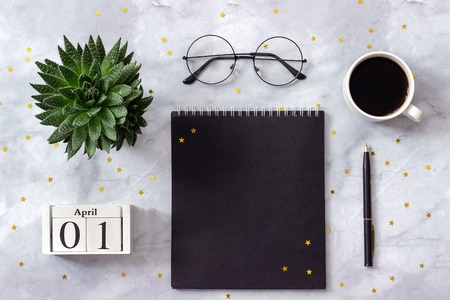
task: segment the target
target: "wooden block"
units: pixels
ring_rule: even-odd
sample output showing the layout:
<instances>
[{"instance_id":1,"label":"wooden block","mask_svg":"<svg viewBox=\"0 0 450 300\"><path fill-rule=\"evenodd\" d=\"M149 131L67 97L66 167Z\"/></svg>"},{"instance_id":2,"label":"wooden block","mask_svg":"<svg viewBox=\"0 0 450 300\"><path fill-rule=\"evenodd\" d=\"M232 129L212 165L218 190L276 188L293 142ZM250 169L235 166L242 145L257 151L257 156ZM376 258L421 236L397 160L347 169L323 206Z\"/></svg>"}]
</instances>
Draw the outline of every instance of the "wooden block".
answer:
<instances>
[{"instance_id":1,"label":"wooden block","mask_svg":"<svg viewBox=\"0 0 450 300\"><path fill-rule=\"evenodd\" d=\"M87 218L87 252L118 252L122 251L122 218Z\"/></svg>"},{"instance_id":2,"label":"wooden block","mask_svg":"<svg viewBox=\"0 0 450 300\"><path fill-rule=\"evenodd\" d=\"M57 206L52 206L52 217L57 217L82 218L99 218L106 217L110 218L115 217L121 217L122 215L120 206L102 205L61 205Z\"/></svg>"},{"instance_id":3,"label":"wooden block","mask_svg":"<svg viewBox=\"0 0 450 300\"><path fill-rule=\"evenodd\" d=\"M52 218L52 251L57 252L86 252L86 218Z\"/></svg>"}]
</instances>

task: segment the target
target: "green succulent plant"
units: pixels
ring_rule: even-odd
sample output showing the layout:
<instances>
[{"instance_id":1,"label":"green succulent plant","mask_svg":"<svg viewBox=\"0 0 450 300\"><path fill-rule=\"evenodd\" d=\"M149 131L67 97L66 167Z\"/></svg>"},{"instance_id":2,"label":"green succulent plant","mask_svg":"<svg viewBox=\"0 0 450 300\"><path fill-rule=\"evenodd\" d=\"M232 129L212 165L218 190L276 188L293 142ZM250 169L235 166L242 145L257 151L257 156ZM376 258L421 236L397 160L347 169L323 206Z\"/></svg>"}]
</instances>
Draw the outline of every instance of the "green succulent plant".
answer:
<instances>
[{"instance_id":1,"label":"green succulent plant","mask_svg":"<svg viewBox=\"0 0 450 300\"><path fill-rule=\"evenodd\" d=\"M62 65L45 58L44 63L36 62L41 72L37 72L46 84L30 84L39 94L31 97L37 101L36 105L45 111L35 116L44 124L57 127L48 139L49 144L53 144L62 141L67 142L66 152L69 159L75 155L84 144L84 153L88 155L89 159L94 155L97 148L109 152L112 147L119 151L125 140L130 146L134 146L138 134L142 134L141 127L148 126L143 116L153 97L143 97L143 90L139 76L140 64L132 62L133 52L126 54L128 42L121 46L120 38L107 54L100 36L95 40L90 36L88 42L83 49L78 43L76 48L64 35L64 50L58 46L59 55Z\"/></svg>"}]
</instances>

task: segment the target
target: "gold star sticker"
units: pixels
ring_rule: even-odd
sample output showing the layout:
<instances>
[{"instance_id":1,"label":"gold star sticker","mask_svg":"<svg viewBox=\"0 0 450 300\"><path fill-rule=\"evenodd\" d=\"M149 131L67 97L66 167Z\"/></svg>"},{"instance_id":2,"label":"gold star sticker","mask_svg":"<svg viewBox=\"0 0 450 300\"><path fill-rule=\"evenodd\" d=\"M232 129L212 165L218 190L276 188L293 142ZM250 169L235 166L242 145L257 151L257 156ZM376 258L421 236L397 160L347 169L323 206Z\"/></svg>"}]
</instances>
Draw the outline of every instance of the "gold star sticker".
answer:
<instances>
[{"instance_id":1,"label":"gold star sticker","mask_svg":"<svg viewBox=\"0 0 450 300\"><path fill-rule=\"evenodd\" d=\"M401 143L401 139L397 138L396 141L397 144L400 144Z\"/></svg>"},{"instance_id":2,"label":"gold star sticker","mask_svg":"<svg viewBox=\"0 0 450 300\"><path fill-rule=\"evenodd\" d=\"M102 186L100 186L99 189L100 192L104 192L105 188Z\"/></svg>"},{"instance_id":3,"label":"gold star sticker","mask_svg":"<svg viewBox=\"0 0 450 300\"><path fill-rule=\"evenodd\" d=\"M372 47L372 45L371 44L367 44L367 49L371 49Z\"/></svg>"},{"instance_id":4,"label":"gold star sticker","mask_svg":"<svg viewBox=\"0 0 450 300\"><path fill-rule=\"evenodd\" d=\"M316 36L313 35L311 38L312 41L316 41Z\"/></svg>"},{"instance_id":5,"label":"gold star sticker","mask_svg":"<svg viewBox=\"0 0 450 300\"><path fill-rule=\"evenodd\" d=\"M30 57L25 57L25 61L28 62L30 62Z\"/></svg>"},{"instance_id":6,"label":"gold star sticker","mask_svg":"<svg viewBox=\"0 0 450 300\"><path fill-rule=\"evenodd\" d=\"M389 223L389 225L393 226L395 222L392 220L390 220Z\"/></svg>"},{"instance_id":7,"label":"gold star sticker","mask_svg":"<svg viewBox=\"0 0 450 300\"><path fill-rule=\"evenodd\" d=\"M402 29L406 29L407 28L407 24L403 24L402 27Z\"/></svg>"},{"instance_id":8,"label":"gold star sticker","mask_svg":"<svg viewBox=\"0 0 450 300\"><path fill-rule=\"evenodd\" d=\"M372 34L374 31L374 29L373 28L369 28L368 32Z\"/></svg>"},{"instance_id":9,"label":"gold star sticker","mask_svg":"<svg viewBox=\"0 0 450 300\"><path fill-rule=\"evenodd\" d=\"M264 49L268 49L269 47L269 45L267 44L265 44L263 45Z\"/></svg>"},{"instance_id":10,"label":"gold star sticker","mask_svg":"<svg viewBox=\"0 0 450 300\"><path fill-rule=\"evenodd\" d=\"M58 147L59 145L59 143L54 143L54 145L53 143L54 147Z\"/></svg>"},{"instance_id":11,"label":"gold star sticker","mask_svg":"<svg viewBox=\"0 0 450 300\"><path fill-rule=\"evenodd\" d=\"M427 212L426 215L427 218L430 218L431 217L431 213Z\"/></svg>"},{"instance_id":12,"label":"gold star sticker","mask_svg":"<svg viewBox=\"0 0 450 300\"><path fill-rule=\"evenodd\" d=\"M344 41L344 39L343 38L339 38L338 41L339 43L343 43Z\"/></svg>"},{"instance_id":13,"label":"gold star sticker","mask_svg":"<svg viewBox=\"0 0 450 300\"><path fill-rule=\"evenodd\" d=\"M32 50L32 48L28 47L26 49L27 52L31 52Z\"/></svg>"},{"instance_id":14,"label":"gold star sticker","mask_svg":"<svg viewBox=\"0 0 450 300\"><path fill-rule=\"evenodd\" d=\"M8 72L13 72L13 67L8 67Z\"/></svg>"},{"instance_id":15,"label":"gold star sticker","mask_svg":"<svg viewBox=\"0 0 450 300\"><path fill-rule=\"evenodd\" d=\"M409 173L408 175L408 172L405 171L403 174L404 177L408 177Z\"/></svg>"},{"instance_id":16,"label":"gold star sticker","mask_svg":"<svg viewBox=\"0 0 450 300\"><path fill-rule=\"evenodd\" d=\"M148 92L149 94L153 94L153 90L151 89L149 89Z\"/></svg>"},{"instance_id":17,"label":"gold star sticker","mask_svg":"<svg viewBox=\"0 0 450 300\"><path fill-rule=\"evenodd\" d=\"M374 295L377 291L377 290L378 289L374 288L371 290Z\"/></svg>"},{"instance_id":18,"label":"gold star sticker","mask_svg":"<svg viewBox=\"0 0 450 300\"><path fill-rule=\"evenodd\" d=\"M419 268L423 269L425 266L423 263L420 263L419 266Z\"/></svg>"},{"instance_id":19,"label":"gold star sticker","mask_svg":"<svg viewBox=\"0 0 450 300\"><path fill-rule=\"evenodd\" d=\"M117 169L118 174L119 173L123 170L119 167Z\"/></svg>"},{"instance_id":20,"label":"gold star sticker","mask_svg":"<svg viewBox=\"0 0 450 300\"><path fill-rule=\"evenodd\" d=\"M241 93L241 89L240 88L236 88L235 91L238 95L239 94Z\"/></svg>"},{"instance_id":21,"label":"gold star sticker","mask_svg":"<svg viewBox=\"0 0 450 300\"><path fill-rule=\"evenodd\" d=\"M185 139L182 137L180 138L179 139L179 143L184 143Z\"/></svg>"},{"instance_id":22,"label":"gold star sticker","mask_svg":"<svg viewBox=\"0 0 450 300\"><path fill-rule=\"evenodd\" d=\"M371 151L370 154L371 156L375 156L376 154L376 152L375 151Z\"/></svg>"},{"instance_id":23,"label":"gold star sticker","mask_svg":"<svg viewBox=\"0 0 450 300\"><path fill-rule=\"evenodd\" d=\"M336 135L337 134L336 130L332 130L331 133L332 135Z\"/></svg>"},{"instance_id":24,"label":"gold star sticker","mask_svg":"<svg viewBox=\"0 0 450 300\"><path fill-rule=\"evenodd\" d=\"M390 165L390 161L386 160L388 161L385 161L385 165L388 166Z\"/></svg>"},{"instance_id":25,"label":"gold star sticker","mask_svg":"<svg viewBox=\"0 0 450 300\"><path fill-rule=\"evenodd\" d=\"M335 190L333 189L331 189L330 192L330 194L335 194Z\"/></svg>"},{"instance_id":26,"label":"gold star sticker","mask_svg":"<svg viewBox=\"0 0 450 300\"><path fill-rule=\"evenodd\" d=\"M24 264L22 260L20 263L19 261L19 266L22 267L24 266Z\"/></svg>"},{"instance_id":27,"label":"gold star sticker","mask_svg":"<svg viewBox=\"0 0 450 300\"><path fill-rule=\"evenodd\" d=\"M223 11L220 15L221 18L225 18L226 15Z\"/></svg>"},{"instance_id":28,"label":"gold star sticker","mask_svg":"<svg viewBox=\"0 0 450 300\"><path fill-rule=\"evenodd\" d=\"M417 73L415 72L412 73L414 79L415 78L417 77Z\"/></svg>"},{"instance_id":29,"label":"gold star sticker","mask_svg":"<svg viewBox=\"0 0 450 300\"><path fill-rule=\"evenodd\" d=\"M346 168L344 172L346 175L350 174L350 171L347 169Z\"/></svg>"},{"instance_id":30,"label":"gold star sticker","mask_svg":"<svg viewBox=\"0 0 450 300\"><path fill-rule=\"evenodd\" d=\"M321 104L319 103L317 103L315 104L316 108L320 109L321 108Z\"/></svg>"},{"instance_id":31,"label":"gold star sticker","mask_svg":"<svg viewBox=\"0 0 450 300\"><path fill-rule=\"evenodd\" d=\"M154 174L150 176L150 179L155 180L156 178L156 174L155 176Z\"/></svg>"},{"instance_id":32,"label":"gold star sticker","mask_svg":"<svg viewBox=\"0 0 450 300\"><path fill-rule=\"evenodd\" d=\"M123 13L125 13L129 10L125 7L123 7L122 10Z\"/></svg>"},{"instance_id":33,"label":"gold star sticker","mask_svg":"<svg viewBox=\"0 0 450 300\"><path fill-rule=\"evenodd\" d=\"M30 140L31 138L31 136L27 135L25 136L26 140Z\"/></svg>"},{"instance_id":34,"label":"gold star sticker","mask_svg":"<svg viewBox=\"0 0 450 300\"><path fill-rule=\"evenodd\" d=\"M108 163L112 162L112 158L110 157L108 157L107 160Z\"/></svg>"},{"instance_id":35,"label":"gold star sticker","mask_svg":"<svg viewBox=\"0 0 450 300\"><path fill-rule=\"evenodd\" d=\"M426 170L430 170L431 168L431 166L429 165L427 165L425 166Z\"/></svg>"},{"instance_id":36,"label":"gold star sticker","mask_svg":"<svg viewBox=\"0 0 450 300\"><path fill-rule=\"evenodd\" d=\"M121 275L121 277L126 277L126 273L124 272L122 272Z\"/></svg>"},{"instance_id":37,"label":"gold star sticker","mask_svg":"<svg viewBox=\"0 0 450 300\"><path fill-rule=\"evenodd\" d=\"M96 16L100 16L101 15L100 11L96 11Z\"/></svg>"},{"instance_id":38,"label":"gold star sticker","mask_svg":"<svg viewBox=\"0 0 450 300\"><path fill-rule=\"evenodd\" d=\"M145 194L144 193L144 191L143 190L139 190L138 194L139 193L141 195Z\"/></svg>"},{"instance_id":39,"label":"gold star sticker","mask_svg":"<svg viewBox=\"0 0 450 300\"><path fill-rule=\"evenodd\" d=\"M3 152L7 152L8 150L8 149L5 145L2 149Z\"/></svg>"},{"instance_id":40,"label":"gold star sticker","mask_svg":"<svg viewBox=\"0 0 450 300\"><path fill-rule=\"evenodd\" d=\"M363 0L358 0L359 5L360 4L363 4Z\"/></svg>"},{"instance_id":41,"label":"gold star sticker","mask_svg":"<svg viewBox=\"0 0 450 300\"><path fill-rule=\"evenodd\" d=\"M191 131L192 134L195 134L197 130L196 128L192 128Z\"/></svg>"},{"instance_id":42,"label":"gold star sticker","mask_svg":"<svg viewBox=\"0 0 450 300\"><path fill-rule=\"evenodd\" d=\"M408 208L410 206L409 202L405 202L404 204L405 208Z\"/></svg>"},{"instance_id":43,"label":"gold star sticker","mask_svg":"<svg viewBox=\"0 0 450 300\"><path fill-rule=\"evenodd\" d=\"M311 245L311 244L310 240L306 240L305 243L307 246Z\"/></svg>"},{"instance_id":44,"label":"gold star sticker","mask_svg":"<svg viewBox=\"0 0 450 300\"><path fill-rule=\"evenodd\" d=\"M390 280L393 281L395 280L395 277L394 276L390 276Z\"/></svg>"},{"instance_id":45,"label":"gold star sticker","mask_svg":"<svg viewBox=\"0 0 450 300\"><path fill-rule=\"evenodd\" d=\"M162 273L158 273L157 276L158 278L162 278L163 276L163 274Z\"/></svg>"},{"instance_id":46,"label":"gold star sticker","mask_svg":"<svg viewBox=\"0 0 450 300\"><path fill-rule=\"evenodd\" d=\"M62 280L66 280L68 276L65 274L62 275Z\"/></svg>"},{"instance_id":47,"label":"gold star sticker","mask_svg":"<svg viewBox=\"0 0 450 300\"><path fill-rule=\"evenodd\" d=\"M277 8L273 10L274 15L275 14L278 14L279 12L279 10Z\"/></svg>"},{"instance_id":48,"label":"gold star sticker","mask_svg":"<svg viewBox=\"0 0 450 300\"><path fill-rule=\"evenodd\" d=\"M309 269L306 271L307 275L312 275L312 271L313 270Z\"/></svg>"},{"instance_id":49,"label":"gold star sticker","mask_svg":"<svg viewBox=\"0 0 450 300\"><path fill-rule=\"evenodd\" d=\"M326 228L327 233L331 233L332 231L333 230L329 227Z\"/></svg>"},{"instance_id":50,"label":"gold star sticker","mask_svg":"<svg viewBox=\"0 0 450 300\"><path fill-rule=\"evenodd\" d=\"M13 225L11 226L12 230L16 230L17 228L17 226L15 225Z\"/></svg>"},{"instance_id":51,"label":"gold star sticker","mask_svg":"<svg viewBox=\"0 0 450 300\"><path fill-rule=\"evenodd\" d=\"M167 53L170 57L173 53L172 50L168 50L170 51L167 51Z\"/></svg>"},{"instance_id":52,"label":"gold star sticker","mask_svg":"<svg viewBox=\"0 0 450 300\"><path fill-rule=\"evenodd\" d=\"M162 37L161 40L162 43L166 43L167 42L167 38L166 37Z\"/></svg>"},{"instance_id":53,"label":"gold star sticker","mask_svg":"<svg viewBox=\"0 0 450 300\"><path fill-rule=\"evenodd\" d=\"M26 106L30 109L33 107L32 103L30 103Z\"/></svg>"},{"instance_id":54,"label":"gold star sticker","mask_svg":"<svg viewBox=\"0 0 450 300\"><path fill-rule=\"evenodd\" d=\"M224 296L226 296L226 299L231 299L231 295L228 293Z\"/></svg>"},{"instance_id":55,"label":"gold star sticker","mask_svg":"<svg viewBox=\"0 0 450 300\"><path fill-rule=\"evenodd\" d=\"M283 266L282 269L283 272L287 272L288 271L288 267L287 266Z\"/></svg>"},{"instance_id":56,"label":"gold star sticker","mask_svg":"<svg viewBox=\"0 0 450 300\"><path fill-rule=\"evenodd\" d=\"M22 196L21 198L21 202L25 202L26 201L26 197Z\"/></svg>"},{"instance_id":57,"label":"gold star sticker","mask_svg":"<svg viewBox=\"0 0 450 300\"><path fill-rule=\"evenodd\" d=\"M339 285L341 288L345 286L344 282L340 282Z\"/></svg>"},{"instance_id":58,"label":"gold star sticker","mask_svg":"<svg viewBox=\"0 0 450 300\"><path fill-rule=\"evenodd\" d=\"M48 183L53 182L53 178L52 177L48 177L48 182L50 182Z\"/></svg>"}]
</instances>

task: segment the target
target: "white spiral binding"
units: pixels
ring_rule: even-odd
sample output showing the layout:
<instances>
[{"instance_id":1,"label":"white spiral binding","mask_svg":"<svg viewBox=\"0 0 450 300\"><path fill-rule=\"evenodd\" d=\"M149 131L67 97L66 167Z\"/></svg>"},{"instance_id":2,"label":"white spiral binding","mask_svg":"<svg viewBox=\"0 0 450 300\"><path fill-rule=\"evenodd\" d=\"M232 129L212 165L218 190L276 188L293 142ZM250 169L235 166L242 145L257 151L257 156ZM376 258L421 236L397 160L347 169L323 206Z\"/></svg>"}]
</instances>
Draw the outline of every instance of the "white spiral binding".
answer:
<instances>
[{"instance_id":1,"label":"white spiral binding","mask_svg":"<svg viewBox=\"0 0 450 300\"><path fill-rule=\"evenodd\" d=\"M286 116L301 117L305 116L310 117L320 117L318 107L313 108L311 107L306 108L302 107L288 107L284 109L279 108L275 108L271 106L267 107L264 106L259 108L256 106L251 107L247 105L245 108L232 106L231 107L223 106L221 107L217 106L213 107L209 106L201 106L198 108L194 106L176 106L176 116L213 116L217 117L222 116L240 117L257 116L255 117L267 116L272 117L275 111L277 117Z\"/></svg>"}]
</instances>

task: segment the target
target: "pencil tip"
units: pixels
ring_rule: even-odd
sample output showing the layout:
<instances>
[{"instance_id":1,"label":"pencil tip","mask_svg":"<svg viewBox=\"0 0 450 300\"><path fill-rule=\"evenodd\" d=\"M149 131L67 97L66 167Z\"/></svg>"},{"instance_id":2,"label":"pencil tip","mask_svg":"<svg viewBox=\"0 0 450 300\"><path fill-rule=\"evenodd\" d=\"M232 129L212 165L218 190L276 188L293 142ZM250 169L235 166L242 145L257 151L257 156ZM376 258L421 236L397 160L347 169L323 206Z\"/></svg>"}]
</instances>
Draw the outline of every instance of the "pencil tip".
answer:
<instances>
[{"instance_id":1,"label":"pencil tip","mask_svg":"<svg viewBox=\"0 0 450 300\"><path fill-rule=\"evenodd\" d=\"M364 152L369 152L368 146L366 142L364 149Z\"/></svg>"}]
</instances>

